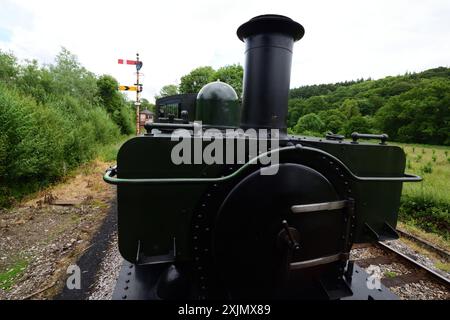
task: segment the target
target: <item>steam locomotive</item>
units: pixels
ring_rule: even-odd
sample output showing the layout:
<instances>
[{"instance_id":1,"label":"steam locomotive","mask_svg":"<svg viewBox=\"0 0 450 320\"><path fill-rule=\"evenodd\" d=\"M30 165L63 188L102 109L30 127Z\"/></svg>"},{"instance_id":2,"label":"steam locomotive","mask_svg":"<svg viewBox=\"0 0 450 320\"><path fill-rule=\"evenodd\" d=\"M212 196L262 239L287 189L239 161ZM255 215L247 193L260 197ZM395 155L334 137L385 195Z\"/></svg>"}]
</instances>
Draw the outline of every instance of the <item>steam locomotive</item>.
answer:
<instances>
[{"instance_id":1,"label":"steam locomotive","mask_svg":"<svg viewBox=\"0 0 450 320\"><path fill-rule=\"evenodd\" d=\"M146 124L147 134L127 140L118 152L117 166L106 171L104 181L117 185L119 251L125 260L116 288L115 299L312 299L377 298L381 290L369 290L365 284L364 272L348 259L353 244L398 238L395 229L403 182L421 181L419 176L405 174L405 155L401 148L386 144L387 135L352 134L352 141L346 141L341 135L329 134L323 138L291 136L287 133L286 122L293 44L304 36L304 29L299 23L281 15L263 15L253 18L237 29L238 38L245 43L245 59L242 103L232 87L222 81L215 81L202 88L198 94L167 97L158 101L155 122ZM376 138L380 143L361 142Z\"/></svg>"}]
</instances>

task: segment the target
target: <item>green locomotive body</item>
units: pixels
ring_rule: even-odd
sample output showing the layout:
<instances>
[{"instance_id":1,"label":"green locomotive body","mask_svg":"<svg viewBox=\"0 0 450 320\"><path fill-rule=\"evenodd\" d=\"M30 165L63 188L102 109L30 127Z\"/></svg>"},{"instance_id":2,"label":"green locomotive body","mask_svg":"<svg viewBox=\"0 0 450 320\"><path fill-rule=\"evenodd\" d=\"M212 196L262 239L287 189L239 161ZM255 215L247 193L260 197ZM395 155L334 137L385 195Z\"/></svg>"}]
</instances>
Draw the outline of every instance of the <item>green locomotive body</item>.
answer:
<instances>
[{"instance_id":1,"label":"green locomotive body","mask_svg":"<svg viewBox=\"0 0 450 320\"><path fill-rule=\"evenodd\" d=\"M349 253L353 244L397 238L395 230L403 182L420 181L420 177L405 174L405 155L401 148L385 144L386 136L353 134L353 141L346 141L335 135L319 138L291 136L286 133L286 119L292 49L294 42L303 36L304 28L289 18L273 15L255 17L239 28L238 35L247 45L244 79L244 93L242 107L232 87L218 81L205 86L194 101L182 108L160 108L156 122L146 125L147 134L130 139L119 150L116 168L110 168L105 175L105 181L117 185L119 249L123 257L144 274L139 281L147 282L145 297L157 299L250 298L320 298L339 299L353 294L351 283L353 266L349 260ZM357 142L359 138L380 138L380 143Z\"/></svg>"}]
</instances>

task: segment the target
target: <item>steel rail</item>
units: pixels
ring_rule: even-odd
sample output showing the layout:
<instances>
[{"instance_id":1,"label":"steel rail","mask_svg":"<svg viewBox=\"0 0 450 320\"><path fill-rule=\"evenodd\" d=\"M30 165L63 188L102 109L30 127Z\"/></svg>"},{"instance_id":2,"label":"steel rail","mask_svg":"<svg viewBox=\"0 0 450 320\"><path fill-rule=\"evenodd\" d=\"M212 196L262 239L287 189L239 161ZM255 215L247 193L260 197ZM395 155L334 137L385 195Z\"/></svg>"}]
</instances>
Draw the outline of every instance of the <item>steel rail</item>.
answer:
<instances>
[{"instance_id":1,"label":"steel rail","mask_svg":"<svg viewBox=\"0 0 450 320\"><path fill-rule=\"evenodd\" d=\"M426 248L428 250L433 252L443 258L443 259L450 260L450 253L447 251L438 247L427 241L420 238L401 229L397 228L396 230L402 237L412 241L413 242L415 242L421 246Z\"/></svg>"},{"instance_id":2,"label":"steel rail","mask_svg":"<svg viewBox=\"0 0 450 320\"><path fill-rule=\"evenodd\" d=\"M426 266L417 262L417 261L404 254L398 250L382 242L377 242L376 244L387 250L388 250L417 267L424 270L429 274L440 282L442 282L448 287L450 287L450 279L449 279L433 270Z\"/></svg>"}]
</instances>

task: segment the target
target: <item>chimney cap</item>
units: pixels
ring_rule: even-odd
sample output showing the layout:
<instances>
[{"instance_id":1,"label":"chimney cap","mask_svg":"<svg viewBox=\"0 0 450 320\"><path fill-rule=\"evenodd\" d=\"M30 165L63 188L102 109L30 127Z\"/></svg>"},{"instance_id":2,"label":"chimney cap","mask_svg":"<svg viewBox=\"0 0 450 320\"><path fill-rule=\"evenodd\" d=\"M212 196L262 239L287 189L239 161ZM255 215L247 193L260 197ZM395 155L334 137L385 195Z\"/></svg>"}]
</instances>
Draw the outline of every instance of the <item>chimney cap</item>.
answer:
<instances>
[{"instance_id":1,"label":"chimney cap","mask_svg":"<svg viewBox=\"0 0 450 320\"><path fill-rule=\"evenodd\" d=\"M238 28L237 33L238 38L242 41L246 38L254 34L275 32L284 33L290 35L294 38L294 42L300 40L304 35L305 31L302 25L296 22L288 17L280 15L272 14L267 14L255 17L243 24Z\"/></svg>"}]
</instances>

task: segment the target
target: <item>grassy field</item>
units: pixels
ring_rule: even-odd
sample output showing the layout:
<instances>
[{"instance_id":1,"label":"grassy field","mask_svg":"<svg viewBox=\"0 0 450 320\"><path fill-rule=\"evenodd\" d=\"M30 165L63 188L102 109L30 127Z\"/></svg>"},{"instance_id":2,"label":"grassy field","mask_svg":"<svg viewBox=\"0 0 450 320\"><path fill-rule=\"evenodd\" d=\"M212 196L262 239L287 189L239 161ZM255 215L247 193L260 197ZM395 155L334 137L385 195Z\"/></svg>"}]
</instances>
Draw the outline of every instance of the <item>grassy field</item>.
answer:
<instances>
[{"instance_id":1,"label":"grassy field","mask_svg":"<svg viewBox=\"0 0 450 320\"><path fill-rule=\"evenodd\" d=\"M450 147L439 146L409 145L403 144L401 145L407 157L407 164L406 171L412 173L418 174L423 177L423 181L419 183L408 183L404 184L404 189L403 194L412 197L421 197L438 202L450 203Z\"/></svg>"},{"instance_id":2,"label":"grassy field","mask_svg":"<svg viewBox=\"0 0 450 320\"><path fill-rule=\"evenodd\" d=\"M447 243L450 243L450 147L441 146L404 144L395 144L402 147L407 157L406 172L420 175L423 177L423 181L419 183L405 183L403 188L402 205L400 211L400 220L406 224L414 226L426 231L435 233L444 238Z\"/></svg>"}]
</instances>

